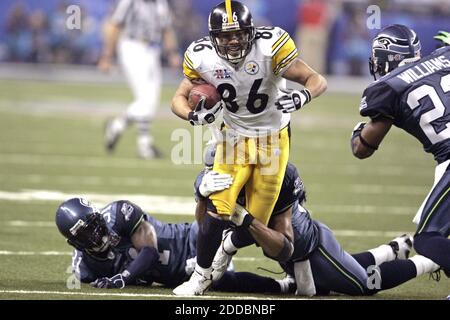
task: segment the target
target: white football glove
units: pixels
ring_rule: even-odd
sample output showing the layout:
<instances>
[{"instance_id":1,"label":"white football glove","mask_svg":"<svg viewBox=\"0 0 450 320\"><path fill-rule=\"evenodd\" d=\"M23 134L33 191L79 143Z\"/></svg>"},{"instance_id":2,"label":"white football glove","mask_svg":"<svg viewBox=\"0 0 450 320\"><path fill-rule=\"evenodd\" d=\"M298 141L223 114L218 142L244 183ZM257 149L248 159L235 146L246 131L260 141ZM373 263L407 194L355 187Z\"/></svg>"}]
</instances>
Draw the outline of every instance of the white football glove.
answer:
<instances>
[{"instance_id":1,"label":"white football glove","mask_svg":"<svg viewBox=\"0 0 450 320\"><path fill-rule=\"evenodd\" d=\"M298 110L302 107L307 103L311 101L311 92L307 89L300 90L286 89L280 89L284 94L279 98L275 104L277 105L277 109L282 111L284 113L291 113Z\"/></svg>"},{"instance_id":2,"label":"white football glove","mask_svg":"<svg viewBox=\"0 0 450 320\"><path fill-rule=\"evenodd\" d=\"M210 124L214 122L216 118L216 114L221 110L222 106L222 100L215 104L212 108L208 110L205 108L206 98L202 97L199 101L196 106L194 110L188 114L188 119L191 125L195 126L196 125L201 125Z\"/></svg>"},{"instance_id":3,"label":"white football glove","mask_svg":"<svg viewBox=\"0 0 450 320\"><path fill-rule=\"evenodd\" d=\"M224 190L229 188L233 181L232 175L226 174L220 174L215 171L209 171L204 175L200 184L199 189L200 194L204 197L208 197L212 193Z\"/></svg>"},{"instance_id":4,"label":"white football glove","mask_svg":"<svg viewBox=\"0 0 450 320\"><path fill-rule=\"evenodd\" d=\"M118 274L110 278L106 277L99 278L95 280L96 281L90 283L91 286L97 288L118 289L123 289L125 286L125 279L122 274Z\"/></svg>"}]
</instances>

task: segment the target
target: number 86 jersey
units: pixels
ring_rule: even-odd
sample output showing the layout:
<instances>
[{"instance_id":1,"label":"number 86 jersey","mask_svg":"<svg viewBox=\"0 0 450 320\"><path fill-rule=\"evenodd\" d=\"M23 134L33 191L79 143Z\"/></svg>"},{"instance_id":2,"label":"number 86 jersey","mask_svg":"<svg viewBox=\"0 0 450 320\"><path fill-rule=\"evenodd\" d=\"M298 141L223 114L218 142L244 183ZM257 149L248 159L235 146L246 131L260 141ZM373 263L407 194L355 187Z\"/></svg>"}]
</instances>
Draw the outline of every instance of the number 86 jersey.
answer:
<instances>
[{"instance_id":1,"label":"number 86 jersey","mask_svg":"<svg viewBox=\"0 0 450 320\"><path fill-rule=\"evenodd\" d=\"M290 114L286 114L277 109L275 105L276 100L281 94L280 89L286 88L286 80L281 76L299 54L293 41L287 32L278 27L261 27L256 29L255 39L250 52L239 64L233 64L218 56L208 37L195 41L187 49L184 56L183 70L185 77L192 81L203 80L215 86L220 94L226 106L223 113L224 122L230 128L235 130L243 136L252 137L268 135L270 131L278 131L287 126L290 120Z\"/></svg>"}]
</instances>

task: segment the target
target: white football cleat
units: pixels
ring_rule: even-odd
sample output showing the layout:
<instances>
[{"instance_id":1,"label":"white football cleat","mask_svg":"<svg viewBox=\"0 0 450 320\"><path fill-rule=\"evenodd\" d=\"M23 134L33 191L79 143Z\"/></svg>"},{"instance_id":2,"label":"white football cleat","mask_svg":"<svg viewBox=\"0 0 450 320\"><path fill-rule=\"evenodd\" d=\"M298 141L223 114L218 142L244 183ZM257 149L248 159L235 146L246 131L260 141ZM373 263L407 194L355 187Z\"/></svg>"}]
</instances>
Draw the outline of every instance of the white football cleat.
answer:
<instances>
[{"instance_id":1,"label":"white football cleat","mask_svg":"<svg viewBox=\"0 0 450 320\"><path fill-rule=\"evenodd\" d=\"M190 296L203 295L206 290L210 287L212 283L212 278L210 274L209 277L204 275L196 268L192 274L189 280L180 285L173 290L173 294L180 296Z\"/></svg>"},{"instance_id":2,"label":"white football cleat","mask_svg":"<svg viewBox=\"0 0 450 320\"><path fill-rule=\"evenodd\" d=\"M231 253L226 252L224 248L224 242L227 237L231 236L231 231L232 230L228 229L223 231L223 235L222 242L215 255L212 264L212 279L214 282L220 280L225 272L226 272L234 254L238 251Z\"/></svg>"},{"instance_id":3,"label":"white football cleat","mask_svg":"<svg viewBox=\"0 0 450 320\"><path fill-rule=\"evenodd\" d=\"M408 259L410 253L413 245L413 238L411 235L405 234L392 240L389 244L392 248L397 259L403 260Z\"/></svg>"}]
</instances>

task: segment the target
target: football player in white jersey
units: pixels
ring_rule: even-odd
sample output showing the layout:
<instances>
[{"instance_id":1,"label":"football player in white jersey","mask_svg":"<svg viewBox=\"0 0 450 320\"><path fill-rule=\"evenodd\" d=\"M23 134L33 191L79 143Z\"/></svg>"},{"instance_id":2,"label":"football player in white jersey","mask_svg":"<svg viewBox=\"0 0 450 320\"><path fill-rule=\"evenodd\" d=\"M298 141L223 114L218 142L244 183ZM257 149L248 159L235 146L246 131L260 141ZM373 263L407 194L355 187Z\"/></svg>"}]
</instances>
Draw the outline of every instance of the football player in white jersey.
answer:
<instances>
[{"instance_id":1,"label":"football player in white jersey","mask_svg":"<svg viewBox=\"0 0 450 320\"><path fill-rule=\"evenodd\" d=\"M225 139L217 145L213 170L222 175L230 175L234 182L229 188L211 195L207 216L200 224L209 224L208 233L211 237L206 251L214 253L220 242L220 224L214 223L215 218L227 219L233 213L239 192L245 187L248 211L257 219L267 225L279 194L289 156L290 113L299 109L326 90L326 80L299 58L297 48L288 33L277 27L265 27L255 28L250 11L245 5L237 1L227 0L212 9L209 18L209 36L193 42L186 51L184 58L183 69L186 79L182 80L172 100L172 109L175 114L195 125L203 125L213 122L218 111L223 108L224 127L223 132ZM210 109L206 110L202 99L193 111L188 102L188 97L194 83L205 82L215 85L223 100ZM207 263L200 258L196 271L184 290L179 290L180 294L198 293L203 290L192 289L197 285L208 284L212 270L211 263ZM304 86L302 90L286 89L286 79L296 82Z\"/></svg>"}]
</instances>

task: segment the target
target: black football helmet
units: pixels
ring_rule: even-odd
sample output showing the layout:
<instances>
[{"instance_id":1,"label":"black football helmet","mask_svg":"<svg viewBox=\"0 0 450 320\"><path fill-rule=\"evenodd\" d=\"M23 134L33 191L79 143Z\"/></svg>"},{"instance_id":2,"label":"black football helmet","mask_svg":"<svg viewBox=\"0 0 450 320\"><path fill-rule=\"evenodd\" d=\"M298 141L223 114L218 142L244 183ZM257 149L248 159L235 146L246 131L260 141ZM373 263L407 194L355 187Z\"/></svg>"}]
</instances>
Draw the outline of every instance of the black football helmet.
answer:
<instances>
[{"instance_id":1,"label":"black football helmet","mask_svg":"<svg viewBox=\"0 0 450 320\"><path fill-rule=\"evenodd\" d=\"M79 250L94 253L99 253L104 252L108 249L110 242L110 235L105 220L99 211L88 201L82 198L72 198L62 203L58 208L56 212L55 222L60 232L67 240L69 244Z\"/></svg>"},{"instance_id":2,"label":"black football helmet","mask_svg":"<svg viewBox=\"0 0 450 320\"><path fill-rule=\"evenodd\" d=\"M370 74L373 75L376 81L376 75L383 76L390 72L396 68L405 64L416 61L420 59L421 43L416 33L411 29L403 25L395 24L383 28L372 41L372 55L369 61L369 66Z\"/></svg>"},{"instance_id":3,"label":"black football helmet","mask_svg":"<svg viewBox=\"0 0 450 320\"><path fill-rule=\"evenodd\" d=\"M450 32L443 31L439 31L439 32L436 36L432 37L440 42L438 44L437 46L438 48L446 46L450 46Z\"/></svg>"},{"instance_id":4,"label":"black football helmet","mask_svg":"<svg viewBox=\"0 0 450 320\"><path fill-rule=\"evenodd\" d=\"M243 60L250 51L252 47L255 37L255 29L252 16L248 8L238 1L233 1L227 0L212 9L209 16L209 32L212 43L218 55L222 58L236 64Z\"/></svg>"}]
</instances>

